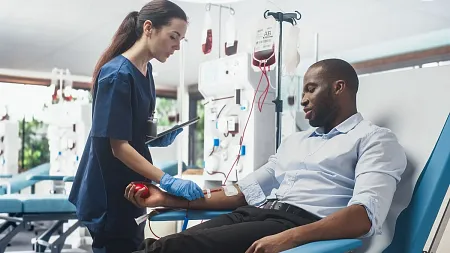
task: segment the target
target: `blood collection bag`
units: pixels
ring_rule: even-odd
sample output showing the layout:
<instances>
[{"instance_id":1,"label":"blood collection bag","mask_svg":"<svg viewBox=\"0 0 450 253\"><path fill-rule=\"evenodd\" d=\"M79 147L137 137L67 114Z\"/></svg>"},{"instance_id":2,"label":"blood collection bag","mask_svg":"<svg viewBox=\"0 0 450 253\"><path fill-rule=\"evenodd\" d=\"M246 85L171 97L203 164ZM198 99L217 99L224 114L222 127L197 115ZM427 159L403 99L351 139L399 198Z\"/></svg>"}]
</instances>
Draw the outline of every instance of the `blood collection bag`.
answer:
<instances>
[{"instance_id":1,"label":"blood collection bag","mask_svg":"<svg viewBox=\"0 0 450 253\"><path fill-rule=\"evenodd\" d=\"M291 26L287 31L284 40L286 44L285 45L283 52L283 63L285 71L285 74L290 75L295 75L296 69L300 62L300 56L297 48L298 46L300 29L296 26Z\"/></svg>"},{"instance_id":2,"label":"blood collection bag","mask_svg":"<svg viewBox=\"0 0 450 253\"><path fill-rule=\"evenodd\" d=\"M204 26L201 40L202 42L202 50L204 54L209 54L212 50L212 23L209 9L205 14Z\"/></svg>"},{"instance_id":3,"label":"blood collection bag","mask_svg":"<svg viewBox=\"0 0 450 253\"><path fill-rule=\"evenodd\" d=\"M269 17L266 19L262 20L259 24L257 28L255 44L254 45L254 49L252 65L259 68L272 66L276 61L275 54L276 40L278 33L275 19L273 17Z\"/></svg>"},{"instance_id":4,"label":"blood collection bag","mask_svg":"<svg viewBox=\"0 0 450 253\"><path fill-rule=\"evenodd\" d=\"M236 29L234 16L234 12L230 12L230 15L226 25L226 36L225 49L225 53L227 56L236 54L237 50L238 42L236 39Z\"/></svg>"},{"instance_id":5,"label":"blood collection bag","mask_svg":"<svg viewBox=\"0 0 450 253\"><path fill-rule=\"evenodd\" d=\"M72 96L72 90L73 82L72 77L69 70L67 68L66 71L64 83L64 87L62 92L62 96L65 102L66 101L72 101L73 97Z\"/></svg>"},{"instance_id":6,"label":"blood collection bag","mask_svg":"<svg viewBox=\"0 0 450 253\"><path fill-rule=\"evenodd\" d=\"M58 70L57 68L53 68L52 73L50 88L51 90L52 103L56 103L58 99L58 93L59 79L59 75Z\"/></svg>"}]
</instances>

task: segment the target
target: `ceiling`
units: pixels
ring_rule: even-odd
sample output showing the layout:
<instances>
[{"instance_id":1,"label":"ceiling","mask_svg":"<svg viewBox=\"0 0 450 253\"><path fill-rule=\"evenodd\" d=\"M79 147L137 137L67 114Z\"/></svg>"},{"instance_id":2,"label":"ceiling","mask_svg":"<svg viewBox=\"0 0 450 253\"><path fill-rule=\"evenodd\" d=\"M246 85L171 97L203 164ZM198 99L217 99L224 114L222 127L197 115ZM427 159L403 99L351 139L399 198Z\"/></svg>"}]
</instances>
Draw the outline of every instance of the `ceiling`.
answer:
<instances>
[{"instance_id":1,"label":"ceiling","mask_svg":"<svg viewBox=\"0 0 450 253\"><path fill-rule=\"evenodd\" d=\"M363 60L396 53L406 50L414 50L442 44L450 44L450 1L446 0L423 1L419 0L319 0L246 0L231 4L236 12L235 16L238 29L239 51L250 51L257 23L261 21L265 10L292 12L296 10L302 13L302 19L298 24L301 30L299 48L303 64L313 60L314 53L314 34L319 32L319 58L331 56L339 56L350 61ZM113 34L127 13L134 10L139 10L146 1L142 0L16 0L1 0L0 5L0 68L27 70L50 72L53 67L67 68L75 75L90 76L100 54L108 45ZM200 3L190 3L183 1L176 1L189 15L188 41L185 48L186 65L185 84L193 84L197 82L198 64L203 61L218 58L218 36L219 10L215 7L211 9L214 24L213 31L213 52L208 55L202 55L200 39L204 17L205 5ZM179 82L180 64L179 51L164 64L154 63L154 68L157 73L155 79L158 86L176 86ZM229 14L228 10L222 10L222 39L224 38L225 24Z\"/></svg>"}]
</instances>

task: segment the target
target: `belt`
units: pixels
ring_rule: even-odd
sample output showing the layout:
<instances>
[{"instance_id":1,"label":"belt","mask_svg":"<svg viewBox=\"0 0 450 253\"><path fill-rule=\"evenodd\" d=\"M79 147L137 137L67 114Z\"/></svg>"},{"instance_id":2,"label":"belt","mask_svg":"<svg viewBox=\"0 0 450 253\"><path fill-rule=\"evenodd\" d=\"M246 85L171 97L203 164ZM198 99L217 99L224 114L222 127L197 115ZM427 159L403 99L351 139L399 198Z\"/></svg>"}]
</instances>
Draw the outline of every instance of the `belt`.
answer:
<instances>
[{"instance_id":1,"label":"belt","mask_svg":"<svg viewBox=\"0 0 450 253\"><path fill-rule=\"evenodd\" d=\"M301 208L294 206L290 204L280 202L276 200L270 200L264 204L263 209L270 209L282 211L296 215L312 221L317 221L321 219L320 217L305 210Z\"/></svg>"}]
</instances>

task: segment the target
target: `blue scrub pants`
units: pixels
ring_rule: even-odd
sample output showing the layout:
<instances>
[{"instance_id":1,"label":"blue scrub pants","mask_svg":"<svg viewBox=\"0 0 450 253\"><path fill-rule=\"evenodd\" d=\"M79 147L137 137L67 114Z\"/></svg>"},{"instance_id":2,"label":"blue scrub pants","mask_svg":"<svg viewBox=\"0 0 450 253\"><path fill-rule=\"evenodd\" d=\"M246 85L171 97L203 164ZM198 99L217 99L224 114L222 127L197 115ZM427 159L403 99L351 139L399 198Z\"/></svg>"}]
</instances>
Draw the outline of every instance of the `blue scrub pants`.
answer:
<instances>
[{"instance_id":1,"label":"blue scrub pants","mask_svg":"<svg viewBox=\"0 0 450 253\"><path fill-rule=\"evenodd\" d=\"M92 248L94 253L130 253L138 250L139 246L144 240L144 229L146 223L143 223L137 227L135 231L130 231L129 234L122 236L110 235L106 233L94 233L91 231L89 231L93 240Z\"/></svg>"}]
</instances>

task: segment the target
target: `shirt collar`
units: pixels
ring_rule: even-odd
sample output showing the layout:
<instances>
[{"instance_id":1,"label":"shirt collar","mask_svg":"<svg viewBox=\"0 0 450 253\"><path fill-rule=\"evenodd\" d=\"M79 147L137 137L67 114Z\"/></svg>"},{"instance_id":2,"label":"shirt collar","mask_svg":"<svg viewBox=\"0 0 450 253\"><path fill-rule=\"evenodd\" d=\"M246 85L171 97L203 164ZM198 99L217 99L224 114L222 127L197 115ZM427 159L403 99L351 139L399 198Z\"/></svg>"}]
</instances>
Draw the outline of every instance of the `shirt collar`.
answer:
<instances>
[{"instance_id":1,"label":"shirt collar","mask_svg":"<svg viewBox=\"0 0 450 253\"><path fill-rule=\"evenodd\" d=\"M363 119L362 115L359 112L355 114L348 118L340 124L331 130L328 134L324 134L324 131L322 127L316 128L312 133L310 137L315 136L330 136L330 137L343 133L347 133L359 124Z\"/></svg>"}]
</instances>

